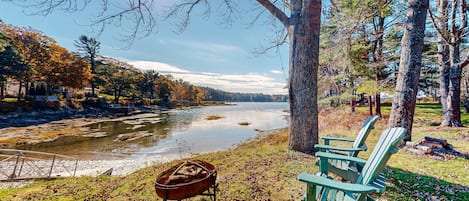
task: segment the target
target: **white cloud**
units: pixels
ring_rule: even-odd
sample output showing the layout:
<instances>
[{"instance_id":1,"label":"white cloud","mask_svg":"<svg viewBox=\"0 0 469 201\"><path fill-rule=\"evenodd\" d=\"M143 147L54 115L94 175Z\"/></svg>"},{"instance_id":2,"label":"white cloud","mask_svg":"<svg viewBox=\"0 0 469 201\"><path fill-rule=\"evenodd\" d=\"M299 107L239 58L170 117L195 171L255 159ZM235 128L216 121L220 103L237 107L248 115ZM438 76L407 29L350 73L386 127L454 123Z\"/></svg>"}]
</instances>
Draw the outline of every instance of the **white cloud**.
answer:
<instances>
[{"instance_id":1,"label":"white cloud","mask_svg":"<svg viewBox=\"0 0 469 201\"><path fill-rule=\"evenodd\" d=\"M271 70L270 72L274 74L283 74L283 71L275 70Z\"/></svg>"},{"instance_id":2,"label":"white cloud","mask_svg":"<svg viewBox=\"0 0 469 201\"><path fill-rule=\"evenodd\" d=\"M141 70L156 70L154 71L165 73L165 72L172 73L179 73L190 72L188 71L183 69L167 64L158 62L148 61L128 61L128 63L132 65Z\"/></svg>"},{"instance_id":3,"label":"white cloud","mask_svg":"<svg viewBox=\"0 0 469 201\"><path fill-rule=\"evenodd\" d=\"M203 72L200 74L212 76L218 76L222 74L217 73L205 72Z\"/></svg>"},{"instance_id":4,"label":"white cloud","mask_svg":"<svg viewBox=\"0 0 469 201\"><path fill-rule=\"evenodd\" d=\"M283 82L278 81L270 77L253 73L243 74L224 74L209 72L200 72L202 73L193 72L164 63L148 61L129 61L129 63L142 70L154 70L163 74L171 74L176 79L182 79L198 86L206 86L231 92L252 93L277 94L287 94L287 90L283 88L287 85Z\"/></svg>"}]
</instances>

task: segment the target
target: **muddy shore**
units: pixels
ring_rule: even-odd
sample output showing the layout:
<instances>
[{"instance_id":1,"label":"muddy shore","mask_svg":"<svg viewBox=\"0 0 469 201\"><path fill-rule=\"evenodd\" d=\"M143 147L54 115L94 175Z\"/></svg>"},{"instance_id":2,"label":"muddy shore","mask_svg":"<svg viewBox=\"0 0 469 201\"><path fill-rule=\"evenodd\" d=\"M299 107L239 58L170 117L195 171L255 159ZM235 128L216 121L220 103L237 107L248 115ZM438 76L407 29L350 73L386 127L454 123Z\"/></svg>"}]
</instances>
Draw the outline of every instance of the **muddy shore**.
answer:
<instances>
[{"instance_id":1,"label":"muddy shore","mask_svg":"<svg viewBox=\"0 0 469 201\"><path fill-rule=\"evenodd\" d=\"M90 133L84 126L94 123L105 121L113 121L124 120L127 118L139 118L138 115L145 115L147 111L138 110L127 113L113 113L112 111L104 109L80 110L69 109L67 110L51 110L27 112L17 112L5 114L0 114L0 148L19 148L46 142L54 141L62 137L69 136L104 137L102 136L85 136ZM153 113L149 113L147 114L156 115Z\"/></svg>"}]
</instances>

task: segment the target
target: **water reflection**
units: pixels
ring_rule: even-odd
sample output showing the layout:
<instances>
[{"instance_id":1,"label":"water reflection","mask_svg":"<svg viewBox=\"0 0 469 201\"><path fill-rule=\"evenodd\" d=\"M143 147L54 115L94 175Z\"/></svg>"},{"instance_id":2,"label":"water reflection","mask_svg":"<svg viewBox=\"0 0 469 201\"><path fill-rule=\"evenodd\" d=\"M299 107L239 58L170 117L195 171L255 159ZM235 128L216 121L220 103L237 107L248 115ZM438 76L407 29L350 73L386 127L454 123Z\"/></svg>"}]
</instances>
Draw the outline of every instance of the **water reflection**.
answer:
<instances>
[{"instance_id":1,"label":"water reflection","mask_svg":"<svg viewBox=\"0 0 469 201\"><path fill-rule=\"evenodd\" d=\"M229 148L256 135L256 130L266 130L287 127L285 108L288 109L288 103L236 103L236 105L207 107L185 110L174 110L165 115L145 115L127 119L102 122L91 124L82 129L87 131L87 137L67 137L48 144L44 144L39 147L32 147L33 150L49 152L75 156L81 159L109 159L134 158L157 155L168 157L178 157L191 154L213 151ZM132 136L137 135L150 135L131 141L120 141L115 139L124 135ZM206 118L212 115L223 117L217 120L207 120ZM246 126L239 125L240 121L251 123ZM104 133L107 137L101 137Z\"/></svg>"}]
</instances>

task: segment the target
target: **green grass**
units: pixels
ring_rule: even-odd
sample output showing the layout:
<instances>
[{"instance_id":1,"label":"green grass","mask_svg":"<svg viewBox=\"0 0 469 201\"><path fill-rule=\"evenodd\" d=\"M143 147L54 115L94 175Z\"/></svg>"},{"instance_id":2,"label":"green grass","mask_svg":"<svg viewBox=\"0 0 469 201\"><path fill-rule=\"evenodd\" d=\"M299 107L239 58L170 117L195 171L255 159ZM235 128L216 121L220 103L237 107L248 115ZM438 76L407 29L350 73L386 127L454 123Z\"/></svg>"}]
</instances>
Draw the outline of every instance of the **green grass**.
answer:
<instances>
[{"instance_id":1,"label":"green grass","mask_svg":"<svg viewBox=\"0 0 469 201\"><path fill-rule=\"evenodd\" d=\"M115 98L114 95L104 94L105 93L101 93L97 96L102 97L104 97L105 100L110 102L115 100L113 99Z\"/></svg>"},{"instance_id":2,"label":"green grass","mask_svg":"<svg viewBox=\"0 0 469 201\"><path fill-rule=\"evenodd\" d=\"M2 101L8 102L12 103L17 102L18 99L16 98L4 98Z\"/></svg>"},{"instance_id":3,"label":"green grass","mask_svg":"<svg viewBox=\"0 0 469 201\"><path fill-rule=\"evenodd\" d=\"M287 150L288 132L285 128L280 132L271 135L263 136L241 145L235 149L196 156L196 158L210 162L217 167L219 190L216 197L220 200L299 200L305 190L305 184L297 181L297 175L302 172L315 172L319 169L314 165L315 157L304 154ZM407 153L401 149L397 154L393 155L384 170L388 184L385 192L373 196L381 200L469 200L469 160L460 158L456 159L439 160L426 156L418 156ZM87 177L69 178L36 183L23 188L16 188L0 189L0 200L162 200L155 195L153 183L159 173L178 162L173 161L152 166L123 177ZM359 107L359 112L352 114L348 111L322 111L320 118L320 135L329 135L354 138L367 114ZM429 136L447 139L458 151L469 153L469 141L458 140L457 135L469 133L469 129L444 129L422 123L414 127L413 136L414 141L424 136ZM428 121L424 116L429 115L433 120L438 121L438 106L430 104L418 104L416 117L424 122ZM371 151L380 134L387 126L387 118L378 121L374 129L367 140L367 144ZM198 196L189 200L207 200L207 197ZM367 158L370 151L360 153L359 157ZM467 114L463 114L463 119L468 119Z\"/></svg>"}]
</instances>

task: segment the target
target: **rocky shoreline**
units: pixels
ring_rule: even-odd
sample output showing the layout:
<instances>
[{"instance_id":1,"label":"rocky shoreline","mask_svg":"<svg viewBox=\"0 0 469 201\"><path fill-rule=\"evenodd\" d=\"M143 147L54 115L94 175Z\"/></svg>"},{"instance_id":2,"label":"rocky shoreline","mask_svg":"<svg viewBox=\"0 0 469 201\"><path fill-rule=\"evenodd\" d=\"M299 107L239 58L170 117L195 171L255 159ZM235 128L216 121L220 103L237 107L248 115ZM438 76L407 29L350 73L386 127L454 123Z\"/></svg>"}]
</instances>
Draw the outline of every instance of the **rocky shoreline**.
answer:
<instances>
[{"instance_id":1,"label":"rocky shoreline","mask_svg":"<svg viewBox=\"0 0 469 201\"><path fill-rule=\"evenodd\" d=\"M37 110L28 112L22 111L13 112L7 113L0 113L0 128L17 127L23 127L27 126L43 124L48 123L54 121L70 119L88 118L92 119L107 118L114 118L129 115L137 114L142 113L147 111L138 110L132 111L128 113L116 113L112 109L100 108L73 109L68 107L63 107L57 110Z\"/></svg>"},{"instance_id":2,"label":"rocky shoreline","mask_svg":"<svg viewBox=\"0 0 469 201\"><path fill-rule=\"evenodd\" d=\"M77 166L77 170L75 176L98 176L107 170L111 168L113 169L111 175L112 176L122 176L130 174L135 171L140 169L161 163L163 163L178 159L182 159L181 156L164 157L156 155L158 156L152 156L142 157L131 159L105 160L79 160ZM264 130L258 130L256 137L245 142L241 143L242 144L261 139L282 131L287 128L280 128L282 129ZM0 182L0 188L15 187L21 187L32 183L32 181L20 181L18 182ZM68 161L62 161L63 165L68 166L72 166L76 163L73 159ZM43 161L38 161L35 163L43 163Z\"/></svg>"},{"instance_id":3,"label":"rocky shoreline","mask_svg":"<svg viewBox=\"0 0 469 201\"><path fill-rule=\"evenodd\" d=\"M56 110L36 110L28 112L21 111L6 113L0 113L0 148L9 148L22 147L35 144L54 141L65 136L80 136L87 133L80 128L88 124L94 123L98 122L114 120L152 112L141 107L131 111L120 112L112 108L100 107L89 107L81 109L73 109L66 106Z\"/></svg>"}]
</instances>

